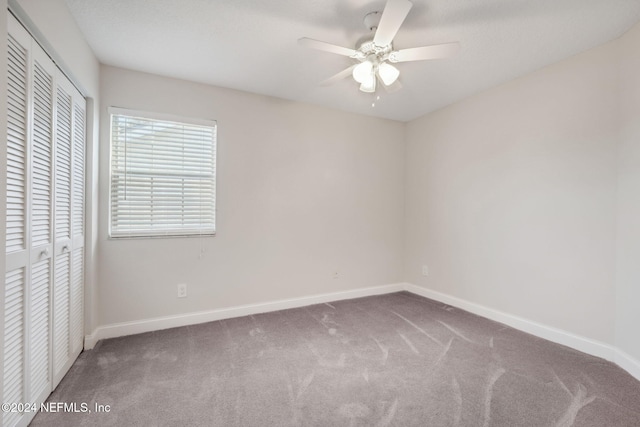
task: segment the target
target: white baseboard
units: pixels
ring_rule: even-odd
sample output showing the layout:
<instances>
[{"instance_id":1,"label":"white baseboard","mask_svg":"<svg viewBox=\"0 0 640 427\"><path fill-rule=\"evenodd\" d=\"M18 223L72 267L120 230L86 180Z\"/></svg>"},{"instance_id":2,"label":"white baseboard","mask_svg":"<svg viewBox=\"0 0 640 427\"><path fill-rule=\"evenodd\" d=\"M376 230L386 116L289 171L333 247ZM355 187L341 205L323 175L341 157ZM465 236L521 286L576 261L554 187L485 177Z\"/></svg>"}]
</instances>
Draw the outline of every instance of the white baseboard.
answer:
<instances>
[{"instance_id":1,"label":"white baseboard","mask_svg":"<svg viewBox=\"0 0 640 427\"><path fill-rule=\"evenodd\" d=\"M304 297L281 300L270 302L237 306L233 307L168 316L149 319L111 324L98 327L92 334L85 336L85 349L92 349L99 340L190 325L243 316L300 307L327 302L398 292L405 289L404 283L393 284L373 287L361 288L345 291L320 294Z\"/></svg>"},{"instance_id":2,"label":"white baseboard","mask_svg":"<svg viewBox=\"0 0 640 427\"><path fill-rule=\"evenodd\" d=\"M603 358L610 361L614 361L615 357L616 349L610 345L571 333L566 331L487 307L436 291L411 284L405 284L405 289L415 294L447 304L504 324L547 340L573 348L588 354Z\"/></svg>"},{"instance_id":3,"label":"white baseboard","mask_svg":"<svg viewBox=\"0 0 640 427\"><path fill-rule=\"evenodd\" d=\"M255 304L244 305L219 309L119 323L101 326L85 337L85 349L92 349L99 340L213 321L322 303L397 292L406 291L462 309L481 316L507 325L536 336L616 363L640 381L640 362L621 350L611 345L584 337L556 328L497 310L456 297L408 283L394 284L343 291Z\"/></svg>"},{"instance_id":4,"label":"white baseboard","mask_svg":"<svg viewBox=\"0 0 640 427\"><path fill-rule=\"evenodd\" d=\"M481 316L507 325L536 336L613 362L640 381L640 361L614 346L578 335L556 328L480 305L460 298L411 284L405 282L405 290L415 294L459 308Z\"/></svg>"},{"instance_id":5,"label":"white baseboard","mask_svg":"<svg viewBox=\"0 0 640 427\"><path fill-rule=\"evenodd\" d=\"M616 349L615 359L614 362L623 369L625 370L637 379L640 380L640 362L625 352L619 349Z\"/></svg>"}]
</instances>

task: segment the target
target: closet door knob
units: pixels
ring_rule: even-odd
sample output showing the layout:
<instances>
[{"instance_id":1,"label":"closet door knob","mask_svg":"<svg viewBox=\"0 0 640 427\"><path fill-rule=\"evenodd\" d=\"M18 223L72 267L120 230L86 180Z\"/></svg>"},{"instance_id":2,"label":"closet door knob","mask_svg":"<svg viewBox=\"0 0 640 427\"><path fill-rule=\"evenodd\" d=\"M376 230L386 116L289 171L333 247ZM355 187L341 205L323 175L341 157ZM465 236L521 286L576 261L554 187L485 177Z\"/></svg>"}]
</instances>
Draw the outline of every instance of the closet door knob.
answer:
<instances>
[{"instance_id":1,"label":"closet door knob","mask_svg":"<svg viewBox=\"0 0 640 427\"><path fill-rule=\"evenodd\" d=\"M45 257L49 255L49 248L46 248L40 252L40 258Z\"/></svg>"},{"instance_id":2,"label":"closet door knob","mask_svg":"<svg viewBox=\"0 0 640 427\"><path fill-rule=\"evenodd\" d=\"M62 248L61 252L63 252L61 253L67 252L69 251L69 247L68 245L64 245Z\"/></svg>"}]
</instances>

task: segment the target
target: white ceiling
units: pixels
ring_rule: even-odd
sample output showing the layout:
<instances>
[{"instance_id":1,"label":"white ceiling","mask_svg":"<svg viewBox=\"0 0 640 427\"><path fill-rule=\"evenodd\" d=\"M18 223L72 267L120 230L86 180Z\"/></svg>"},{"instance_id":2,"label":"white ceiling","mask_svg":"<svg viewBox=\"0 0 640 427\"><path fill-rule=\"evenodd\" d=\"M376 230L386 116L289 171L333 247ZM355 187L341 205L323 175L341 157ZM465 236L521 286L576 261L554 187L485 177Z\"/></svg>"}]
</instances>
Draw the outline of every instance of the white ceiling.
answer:
<instances>
[{"instance_id":1,"label":"white ceiling","mask_svg":"<svg viewBox=\"0 0 640 427\"><path fill-rule=\"evenodd\" d=\"M414 6L394 41L395 49L458 41L462 47L458 56L448 59L397 64L404 89L390 94L378 92L381 98L372 108L373 96L359 91L356 83L350 77L330 87L317 86L319 82L351 65L353 60L329 53L301 48L296 41L302 36L352 48L367 33L362 18L369 12L384 9L385 0L65 0L99 60L105 64L335 108L385 118L407 121L494 86L619 37L639 20L640 0L413 0Z\"/></svg>"}]
</instances>

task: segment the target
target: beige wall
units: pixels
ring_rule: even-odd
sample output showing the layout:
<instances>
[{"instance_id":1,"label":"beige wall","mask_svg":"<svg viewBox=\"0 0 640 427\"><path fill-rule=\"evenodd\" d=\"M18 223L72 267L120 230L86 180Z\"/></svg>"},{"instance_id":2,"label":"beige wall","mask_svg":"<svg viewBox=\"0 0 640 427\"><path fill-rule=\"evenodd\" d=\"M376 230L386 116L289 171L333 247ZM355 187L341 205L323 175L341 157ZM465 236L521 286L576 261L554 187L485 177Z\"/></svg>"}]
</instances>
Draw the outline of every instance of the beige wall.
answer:
<instances>
[{"instance_id":1,"label":"beige wall","mask_svg":"<svg viewBox=\"0 0 640 427\"><path fill-rule=\"evenodd\" d=\"M621 138L618 155L618 170L617 269L616 346L640 361L640 177L640 58L638 54L640 47L640 25L637 26L621 39L621 66L620 70L621 104Z\"/></svg>"},{"instance_id":2,"label":"beige wall","mask_svg":"<svg viewBox=\"0 0 640 427\"><path fill-rule=\"evenodd\" d=\"M257 95L104 66L101 72L102 117L100 165L100 325L311 295L400 282L402 278L403 156L403 123L355 115ZM110 106L218 120L218 146L217 235L211 238L112 240L107 239L109 141L107 110ZM177 283L188 283L188 298L177 299ZM339 279L332 278L335 271L339 271Z\"/></svg>"},{"instance_id":3,"label":"beige wall","mask_svg":"<svg viewBox=\"0 0 640 427\"><path fill-rule=\"evenodd\" d=\"M612 43L505 84L409 123L406 130L406 152L405 279L409 282L549 326L610 344L614 343L615 297L615 243L618 122L617 51ZM422 264L429 265L429 276L421 276Z\"/></svg>"}]
</instances>

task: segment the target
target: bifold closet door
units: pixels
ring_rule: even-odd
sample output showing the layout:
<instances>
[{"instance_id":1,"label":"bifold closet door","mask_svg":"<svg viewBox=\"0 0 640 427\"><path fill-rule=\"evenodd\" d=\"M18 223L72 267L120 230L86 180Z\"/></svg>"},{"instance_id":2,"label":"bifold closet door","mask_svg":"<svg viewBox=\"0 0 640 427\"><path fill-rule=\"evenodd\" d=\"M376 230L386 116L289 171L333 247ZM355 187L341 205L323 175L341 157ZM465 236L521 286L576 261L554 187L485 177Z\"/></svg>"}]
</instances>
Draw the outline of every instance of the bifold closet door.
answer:
<instances>
[{"instance_id":1,"label":"bifold closet door","mask_svg":"<svg viewBox=\"0 0 640 427\"><path fill-rule=\"evenodd\" d=\"M73 106L72 164L71 184L72 188L71 199L71 268L70 291L70 358L74 361L83 348L84 342L84 281L85 237L84 233L85 225L85 170L86 122L86 100L74 87Z\"/></svg>"},{"instance_id":2,"label":"bifold closet door","mask_svg":"<svg viewBox=\"0 0 640 427\"><path fill-rule=\"evenodd\" d=\"M6 264L4 317L3 403L39 403L44 401L59 382L82 349L83 323L83 260L85 100L20 24L11 15L8 20L7 173ZM26 426L35 413L3 412L2 426Z\"/></svg>"},{"instance_id":3,"label":"bifold closet door","mask_svg":"<svg viewBox=\"0 0 640 427\"><path fill-rule=\"evenodd\" d=\"M84 216L84 151L85 129L85 100L68 80L61 77L57 79L56 95L55 174L54 259L53 309L53 348L54 386L58 384L82 349L83 327L83 294L84 236L83 232Z\"/></svg>"},{"instance_id":4,"label":"bifold closet door","mask_svg":"<svg viewBox=\"0 0 640 427\"><path fill-rule=\"evenodd\" d=\"M29 231L31 245L30 262L30 286L28 298L29 340L27 346L29 357L28 362L30 377L30 399L34 401L46 398L51 388L50 353L50 301L52 240L52 210L53 170L52 166L53 152L53 82L56 71L55 66L37 45L33 47L33 84L32 104L33 110L30 171L30 200Z\"/></svg>"},{"instance_id":5,"label":"bifold closet door","mask_svg":"<svg viewBox=\"0 0 640 427\"><path fill-rule=\"evenodd\" d=\"M54 82L56 67L40 47L34 43L29 34L13 18L9 22L8 48L7 195L5 304L3 402L43 402L52 390L50 334L52 261L52 202L54 103ZM18 425L27 423L30 415L7 411L3 416L3 425Z\"/></svg>"},{"instance_id":6,"label":"bifold closet door","mask_svg":"<svg viewBox=\"0 0 640 427\"><path fill-rule=\"evenodd\" d=\"M29 111L28 90L30 83L28 68L31 61L29 36L11 28L11 21L9 21L8 51L7 134L7 166L6 189L7 193L6 220L6 265L4 313L3 394L3 402L24 402L26 397L25 376L26 321L25 317L29 274L29 259L27 246L28 182L27 169L29 137L29 130L27 126ZM3 425L14 425L21 417L21 413L3 412Z\"/></svg>"}]
</instances>

